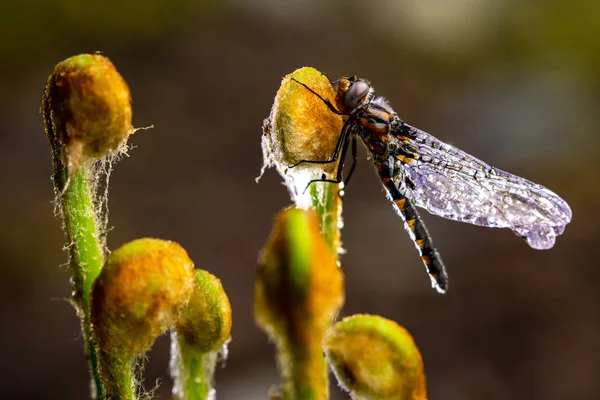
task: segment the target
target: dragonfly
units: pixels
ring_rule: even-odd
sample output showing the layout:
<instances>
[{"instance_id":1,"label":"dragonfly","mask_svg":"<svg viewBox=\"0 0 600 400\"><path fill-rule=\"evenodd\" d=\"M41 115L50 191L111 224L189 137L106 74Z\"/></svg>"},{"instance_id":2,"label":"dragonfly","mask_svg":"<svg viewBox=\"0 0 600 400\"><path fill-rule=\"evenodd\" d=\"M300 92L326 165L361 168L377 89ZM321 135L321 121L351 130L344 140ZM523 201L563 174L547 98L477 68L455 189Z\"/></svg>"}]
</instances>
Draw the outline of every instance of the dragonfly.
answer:
<instances>
[{"instance_id":1,"label":"dragonfly","mask_svg":"<svg viewBox=\"0 0 600 400\"><path fill-rule=\"evenodd\" d=\"M383 97L375 97L373 88L368 80L355 76L330 81L336 91L333 102L322 96L300 81L292 79L320 98L331 111L343 117L344 121L335 149L328 160L301 160L290 168L303 164L328 164L338 162L335 179L326 179L325 175L315 181L342 183L344 161L351 145L353 161L345 181L347 185L356 165L357 155L357 139L361 140L367 150L394 209L404 222L404 226L419 253L434 288L444 294L448 287L448 276L444 264L416 207L420 207L435 215L452 220L488 227L507 228L522 238L534 249L550 249L571 220L572 212L567 202L543 186L496 168L453 146L443 142L426 132L404 122Z\"/></svg>"}]
</instances>

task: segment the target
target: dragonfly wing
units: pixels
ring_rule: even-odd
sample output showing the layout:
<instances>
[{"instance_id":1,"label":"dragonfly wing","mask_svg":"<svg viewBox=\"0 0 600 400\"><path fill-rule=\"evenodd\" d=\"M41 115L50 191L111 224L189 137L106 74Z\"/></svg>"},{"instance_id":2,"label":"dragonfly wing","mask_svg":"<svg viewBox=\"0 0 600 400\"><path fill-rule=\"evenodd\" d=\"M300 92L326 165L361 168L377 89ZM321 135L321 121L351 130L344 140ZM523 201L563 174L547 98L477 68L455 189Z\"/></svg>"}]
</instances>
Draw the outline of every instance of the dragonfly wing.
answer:
<instances>
[{"instance_id":1,"label":"dragonfly wing","mask_svg":"<svg viewBox=\"0 0 600 400\"><path fill-rule=\"evenodd\" d=\"M495 168L455 147L440 141L426 132L405 124L402 136L418 157L402 165L414 184L413 193L415 204L441 217L482 226L508 228L525 239L530 246L537 249L547 249L553 247L556 236L562 234L572 215L571 210L565 201L547 188L527 180Z\"/></svg>"}]
</instances>

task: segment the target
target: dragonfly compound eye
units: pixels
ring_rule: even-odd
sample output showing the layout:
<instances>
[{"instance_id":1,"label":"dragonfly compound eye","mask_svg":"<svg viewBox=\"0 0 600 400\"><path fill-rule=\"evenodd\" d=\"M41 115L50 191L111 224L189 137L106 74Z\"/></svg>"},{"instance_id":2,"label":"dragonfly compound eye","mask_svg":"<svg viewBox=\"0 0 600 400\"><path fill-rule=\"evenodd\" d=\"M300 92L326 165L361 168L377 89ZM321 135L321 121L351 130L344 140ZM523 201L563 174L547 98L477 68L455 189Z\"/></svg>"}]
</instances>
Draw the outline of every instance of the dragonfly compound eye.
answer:
<instances>
[{"instance_id":1,"label":"dragonfly compound eye","mask_svg":"<svg viewBox=\"0 0 600 400\"><path fill-rule=\"evenodd\" d=\"M344 96L344 105L350 110L355 109L363 100L367 95L369 93L370 85L366 82L362 80L358 80L349 87Z\"/></svg>"}]
</instances>

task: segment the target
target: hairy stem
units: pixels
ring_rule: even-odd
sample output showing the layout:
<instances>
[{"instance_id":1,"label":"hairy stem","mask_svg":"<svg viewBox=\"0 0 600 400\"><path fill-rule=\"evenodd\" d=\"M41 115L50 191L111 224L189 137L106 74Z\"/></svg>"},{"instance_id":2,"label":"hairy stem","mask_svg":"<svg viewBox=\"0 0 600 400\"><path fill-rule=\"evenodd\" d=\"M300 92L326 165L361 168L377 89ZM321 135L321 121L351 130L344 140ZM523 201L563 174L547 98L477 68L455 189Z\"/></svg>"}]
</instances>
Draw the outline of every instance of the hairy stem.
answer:
<instances>
[{"instance_id":1,"label":"hairy stem","mask_svg":"<svg viewBox=\"0 0 600 400\"><path fill-rule=\"evenodd\" d=\"M279 356L283 381L282 388L284 399L295 399L320 400L328 398L328 375L327 364L323 354L321 343L317 340L306 343L298 342L291 344L282 344L279 349Z\"/></svg>"},{"instance_id":2,"label":"hairy stem","mask_svg":"<svg viewBox=\"0 0 600 400\"><path fill-rule=\"evenodd\" d=\"M54 173L53 178L64 223L64 228L69 254L69 262L73 277L74 303L82 320L82 330L85 343L85 350L89 360L96 391L96 398L100 399L104 398L104 393L98 370L98 356L93 340L92 328L90 320L90 307L89 300L92 284L101 271L104 260L104 253L102 249L90 185L88 178L89 171L85 166L81 166L69 176L67 167L63 165L60 156L55 154L54 161Z\"/></svg>"},{"instance_id":3,"label":"hairy stem","mask_svg":"<svg viewBox=\"0 0 600 400\"><path fill-rule=\"evenodd\" d=\"M321 233L330 249L335 254L339 253L339 249L341 245L341 222L342 202L340 194L343 184L335 184L327 182L316 182L310 185L310 208L314 209L317 214L320 224Z\"/></svg>"},{"instance_id":4,"label":"hairy stem","mask_svg":"<svg viewBox=\"0 0 600 400\"><path fill-rule=\"evenodd\" d=\"M175 385L174 388L174 399L181 400L206 400L214 398L213 379L214 371L218 356L218 351L202 353L186 345L185 340L180 338L173 330L172 335L171 355L172 353L171 371L178 371L174 376Z\"/></svg>"},{"instance_id":5,"label":"hairy stem","mask_svg":"<svg viewBox=\"0 0 600 400\"><path fill-rule=\"evenodd\" d=\"M102 353L100 359L99 365L106 383L105 392L106 399L115 400L136 400L136 382L134 373L135 367L135 361L126 356L116 356Z\"/></svg>"}]
</instances>

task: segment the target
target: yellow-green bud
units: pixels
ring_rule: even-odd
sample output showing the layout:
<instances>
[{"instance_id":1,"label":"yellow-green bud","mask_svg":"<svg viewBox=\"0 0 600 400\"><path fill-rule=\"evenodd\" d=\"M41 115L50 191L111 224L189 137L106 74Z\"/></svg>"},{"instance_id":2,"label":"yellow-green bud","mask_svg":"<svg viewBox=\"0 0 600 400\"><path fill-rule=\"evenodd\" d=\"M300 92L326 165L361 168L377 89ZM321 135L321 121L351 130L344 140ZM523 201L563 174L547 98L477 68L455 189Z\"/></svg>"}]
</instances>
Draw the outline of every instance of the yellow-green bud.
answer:
<instances>
[{"instance_id":1,"label":"yellow-green bud","mask_svg":"<svg viewBox=\"0 0 600 400\"><path fill-rule=\"evenodd\" d=\"M411 335L403 328L393 321L374 315L355 315L346 318L332 326L327 332L324 339L324 351L340 385L350 392L354 398L371 399L423 400L427 398L423 362L419 351Z\"/></svg>"},{"instance_id":2,"label":"yellow-green bud","mask_svg":"<svg viewBox=\"0 0 600 400\"><path fill-rule=\"evenodd\" d=\"M132 114L130 92L126 83L108 58L97 54L82 54L67 59L57 64L47 83L42 104L46 131L54 151L61 155L62 162L71 169L77 169L82 162L89 159L98 159L123 148L129 135L134 131L131 122Z\"/></svg>"},{"instance_id":3,"label":"yellow-green bud","mask_svg":"<svg viewBox=\"0 0 600 400\"><path fill-rule=\"evenodd\" d=\"M203 270L195 270L195 286L188 303L184 308L176 325L177 338L184 342L186 346L200 353L218 351L229 338L232 324L232 312L229 300L221 284L220 280L213 275Z\"/></svg>"},{"instance_id":4,"label":"yellow-green bud","mask_svg":"<svg viewBox=\"0 0 600 400\"><path fill-rule=\"evenodd\" d=\"M274 166L284 179L294 197L304 191L309 180L320 178L323 172L330 174L336 172L338 163L324 164L301 164L292 169L288 168L303 160L328 160L334 151L341 133L343 122L341 116L331 111L320 98L298 82L305 84L309 88L333 104L336 93L328 78L314 68L304 67L284 77L275 98L270 115L264 122L262 143L264 163L263 169Z\"/></svg>"},{"instance_id":5,"label":"yellow-green bud","mask_svg":"<svg viewBox=\"0 0 600 400\"><path fill-rule=\"evenodd\" d=\"M255 313L258 323L268 330L275 329L279 335L289 335L295 339L303 341L310 340L310 336L318 333L314 328L320 330L328 327L344 301L343 284L343 275L337 264L336 257L326 244L321 236L317 218L313 211L297 209L288 209L279 213L275 219L272 233L260 256L255 293Z\"/></svg>"},{"instance_id":6,"label":"yellow-green bud","mask_svg":"<svg viewBox=\"0 0 600 400\"><path fill-rule=\"evenodd\" d=\"M178 243L156 239L146 238L132 241L122 246L110 255L100 275L94 283L91 299L92 306L91 313L95 336L103 351L108 353L134 356L148 350L159 335L175 324L181 310L191 295L194 283L193 271L194 265L184 249Z\"/></svg>"}]
</instances>

